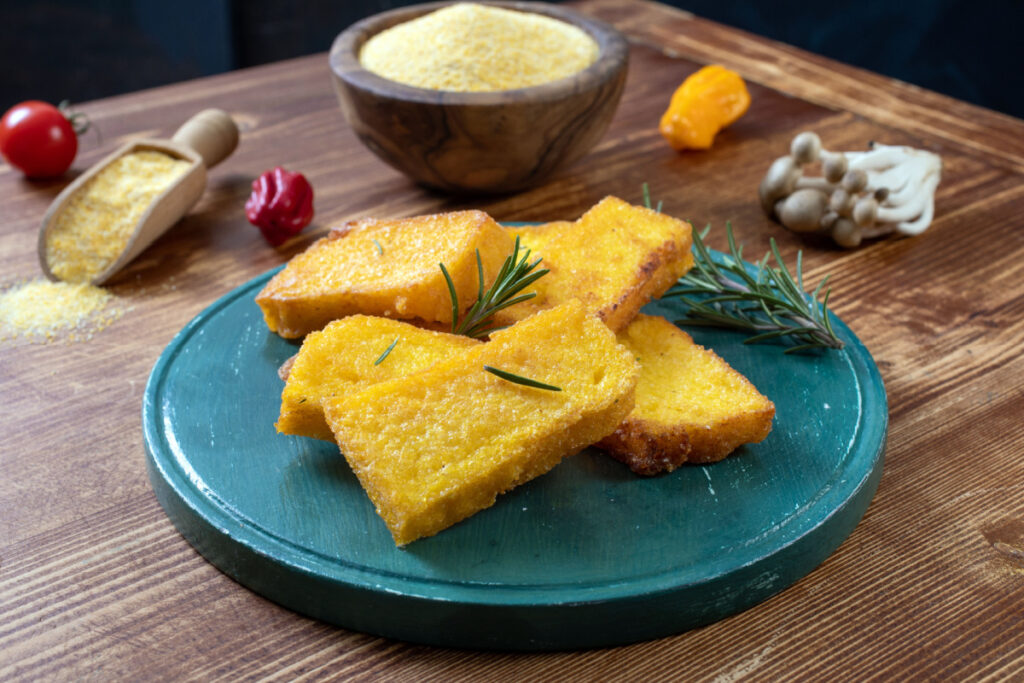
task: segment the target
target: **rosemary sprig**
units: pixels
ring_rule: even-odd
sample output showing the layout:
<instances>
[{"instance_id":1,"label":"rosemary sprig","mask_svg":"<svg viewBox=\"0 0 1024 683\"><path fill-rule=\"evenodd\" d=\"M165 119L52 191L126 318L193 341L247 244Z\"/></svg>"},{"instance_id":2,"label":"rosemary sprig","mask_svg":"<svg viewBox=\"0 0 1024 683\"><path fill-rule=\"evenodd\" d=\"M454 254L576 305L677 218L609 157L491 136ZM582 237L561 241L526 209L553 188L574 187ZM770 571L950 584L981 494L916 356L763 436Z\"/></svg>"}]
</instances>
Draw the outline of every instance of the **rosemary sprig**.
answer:
<instances>
[{"instance_id":1,"label":"rosemary sprig","mask_svg":"<svg viewBox=\"0 0 1024 683\"><path fill-rule=\"evenodd\" d=\"M656 212L660 213L662 208L663 202L659 200L656 208L652 206L651 197L649 187L647 181L642 184L643 201L646 208L655 210Z\"/></svg>"},{"instance_id":2,"label":"rosemary sprig","mask_svg":"<svg viewBox=\"0 0 1024 683\"><path fill-rule=\"evenodd\" d=\"M730 251L729 255L723 255L723 264L715 263L702 239L710 229L710 225L701 233L693 231L694 269L682 277L662 297L677 297L689 306L686 319L675 321L682 324L724 327L754 332L744 343L754 343L792 335L799 343L786 349L785 353L794 353L813 348L843 348L844 344L835 334L828 315L827 304L831 289L826 290L820 303L818 298L828 279L827 275L810 296L805 293L802 272L802 251L798 251L794 280L781 257L775 239L770 239L771 249L756 266L756 275L751 276L742 261L742 245L737 247L731 225L727 223L727 235ZM649 187L645 181L641 187L645 208L652 209ZM778 268L768 267L769 256L774 256ZM656 211L660 212L663 204L659 201Z\"/></svg>"},{"instance_id":3,"label":"rosemary sprig","mask_svg":"<svg viewBox=\"0 0 1024 683\"><path fill-rule=\"evenodd\" d=\"M844 344L834 332L828 314L827 304L831 290L826 288L827 275L809 296L804 289L802 271L802 252L798 252L794 277L784 263L775 240L771 239L771 249L755 267L755 274L749 272L742 259L742 246L737 246L730 223L726 225L730 253L723 255L722 263L715 263L703 240L710 226L703 233L693 232L694 269L679 279L663 296L678 298L689 306L686 318L677 322L690 325L729 327L755 333L743 343L753 343L790 336L798 343L786 349L785 353L792 353L814 348L843 348ZM772 256L778 265L774 267L767 265Z\"/></svg>"},{"instance_id":4,"label":"rosemary sprig","mask_svg":"<svg viewBox=\"0 0 1024 683\"><path fill-rule=\"evenodd\" d=\"M560 387L548 384L519 375L487 365L483 365L484 370L499 377L500 378L513 383L535 388L553 391L561 391Z\"/></svg>"},{"instance_id":5,"label":"rosemary sprig","mask_svg":"<svg viewBox=\"0 0 1024 683\"><path fill-rule=\"evenodd\" d=\"M483 267L479 250L476 251L478 278L478 293L476 301L460 322L459 315L461 310L453 281L444 263L439 264L448 286L452 307L452 333L478 338L502 328L500 326L488 327L494 314L500 310L535 297L535 292L520 294L524 289L550 271L546 269L534 270L543 259L538 258L530 264L530 250L522 247L517 235L513 251L505 260L492 286L485 292Z\"/></svg>"},{"instance_id":6,"label":"rosemary sprig","mask_svg":"<svg viewBox=\"0 0 1024 683\"><path fill-rule=\"evenodd\" d=\"M378 365L383 362L390 353L396 346L400 338L396 337L394 340L380 356L375 360L373 364L374 366Z\"/></svg>"}]
</instances>

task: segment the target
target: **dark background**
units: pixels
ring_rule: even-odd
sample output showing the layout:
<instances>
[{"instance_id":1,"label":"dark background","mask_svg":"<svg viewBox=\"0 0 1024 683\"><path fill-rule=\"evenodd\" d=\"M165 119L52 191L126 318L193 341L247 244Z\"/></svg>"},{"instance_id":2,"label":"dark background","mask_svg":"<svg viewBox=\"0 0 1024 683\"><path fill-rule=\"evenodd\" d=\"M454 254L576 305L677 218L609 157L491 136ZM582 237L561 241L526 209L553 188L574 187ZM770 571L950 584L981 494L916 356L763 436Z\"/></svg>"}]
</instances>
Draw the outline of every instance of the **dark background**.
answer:
<instances>
[{"instance_id":1,"label":"dark background","mask_svg":"<svg viewBox=\"0 0 1024 683\"><path fill-rule=\"evenodd\" d=\"M382 10L414 3L401 0L178 0L100 0L19 2L0 0L0 111L24 99L83 101L327 50L337 33L357 19ZM758 1L666 0L696 14L1024 119L1024 0L861 0L857 2Z\"/></svg>"}]
</instances>

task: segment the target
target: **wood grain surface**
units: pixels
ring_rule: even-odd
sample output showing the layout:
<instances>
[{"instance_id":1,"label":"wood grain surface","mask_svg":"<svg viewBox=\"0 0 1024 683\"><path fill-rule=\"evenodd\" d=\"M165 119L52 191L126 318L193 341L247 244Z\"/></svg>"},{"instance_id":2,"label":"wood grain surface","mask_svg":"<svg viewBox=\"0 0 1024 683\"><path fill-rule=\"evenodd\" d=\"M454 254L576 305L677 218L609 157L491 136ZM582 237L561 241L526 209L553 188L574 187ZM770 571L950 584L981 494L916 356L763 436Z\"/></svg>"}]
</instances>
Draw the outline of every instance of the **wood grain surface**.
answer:
<instances>
[{"instance_id":1,"label":"wood grain surface","mask_svg":"<svg viewBox=\"0 0 1024 683\"><path fill-rule=\"evenodd\" d=\"M208 192L189 215L108 285L132 310L87 342L34 345L8 340L0 343L0 394L4 431L0 447L0 680L322 679L405 680L998 680L1024 677L1024 230L1024 123L653 4L582 0L572 6L619 26L631 40L630 69L623 101L604 139L586 156L538 188L513 196L467 202L424 191L382 163L356 140L336 105L325 54L82 105L103 134L102 145L86 138L74 173L135 136L165 137L201 108L220 107L234 115L243 132L237 153L209 173ZM638 202L643 181L668 213L714 226L708 242L724 248L724 223L730 220L751 255L760 255L774 236L789 260L802 248L808 280L832 274L834 309L869 347L881 369L891 404L887 463L878 493L858 529L822 566L786 591L739 615L694 632L622 648L532 655L433 649L341 630L293 614L236 585L194 552L165 517L146 481L139 404L151 365L176 332L217 297L296 253L339 221L366 216L398 216L473 206L508 221L574 218L608 193ZM758 206L756 187L766 167L801 130L816 130L829 149L861 149L871 140L929 148L945 161L933 226L919 238L878 240L854 252L800 239L767 220ZM701 63L730 65L748 79L753 101L750 113L720 135L709 153L677 154L658 135L656 123L673 88ZM301 237L274 251L244 219L242 207L255 175L277 164L306 173L316 189L317 219ZM40 276L35 254L36 230L48 204L70 179L31 183L6 166L0 172L0 284Z\"/></svg>"}]
</instances>

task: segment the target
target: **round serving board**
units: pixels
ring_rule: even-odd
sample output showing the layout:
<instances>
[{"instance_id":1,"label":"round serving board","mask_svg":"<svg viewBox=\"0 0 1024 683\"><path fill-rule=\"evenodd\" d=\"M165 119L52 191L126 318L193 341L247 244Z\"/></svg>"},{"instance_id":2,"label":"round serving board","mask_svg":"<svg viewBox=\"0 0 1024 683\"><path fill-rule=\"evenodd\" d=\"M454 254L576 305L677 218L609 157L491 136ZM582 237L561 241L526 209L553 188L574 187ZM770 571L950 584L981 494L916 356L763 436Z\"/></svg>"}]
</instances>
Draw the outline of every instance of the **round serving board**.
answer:
<instances>
[{"instance_id":1,"label":"round serving board","mask_svg":"<svg viewBox=\"0 0 1024 683\"><path fill-rule=\"evenodd\" d=\"M143 403L143 426L151 481L158 499L177 528L202 555L235 580L275 602L312 617L363 632L441 646L530 650L609 646L669 635L721 619L779 592L818 566L852 531L866 509L881 476L888 410L883 384L868 351L840 320L832 318L845 350L784 356L780 345L742 345L743 334L692 328L696 341L715 350L777 404L773 431L763 443L743 447L725 461L706 466L686 466L666 476L642 478L594 448L569 458L547 474L500 497L492 507L436 535L398 549L335 445L275 432L281 387L276 368L299 348L269 332L253 299L273 273L267 273L227 294L194 319L172 341L153 368ZM676 319L682 312L670 302L654 302L644 311Z\"/></svg>"}]
</instances>

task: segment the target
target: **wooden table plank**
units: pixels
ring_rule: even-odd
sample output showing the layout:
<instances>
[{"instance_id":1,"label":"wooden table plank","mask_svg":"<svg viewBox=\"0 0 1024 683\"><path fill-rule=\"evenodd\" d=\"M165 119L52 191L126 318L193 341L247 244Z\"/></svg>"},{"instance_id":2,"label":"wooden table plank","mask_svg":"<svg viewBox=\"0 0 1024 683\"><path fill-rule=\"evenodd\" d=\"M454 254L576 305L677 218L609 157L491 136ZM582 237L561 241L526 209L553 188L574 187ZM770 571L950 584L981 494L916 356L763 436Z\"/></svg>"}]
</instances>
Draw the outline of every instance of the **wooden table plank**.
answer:
<instances>
[{"instance_id":1,"label":"wooden table plank","mask_svg":"<svg viewBox=\"0 0 1024 683\"><path fill-rule=\"evenodd\" d=\"M482 678L722 680L796 678L1001 678L1024 673L1024 422L1024 257L1023 122L648 3L583 0L575 6L619 25L631 37L631 70L623 102L607 135L592 153L542 187L516 195L477 201L453 199L415 187L363 149L340 117L322 55L85 104L104 141L85 140L75 170L83 170L121 141L143 134L167 136L193 112L210 105L228 109L243 127L237 153L211 173L208 194L190 215L110 286L131 311L87 342L45 345L0 341L0 395L5 427L0 449L0 679L253 678L386 677L390 680L478 680ZM756 255L775 237L788 259L804 248L807 279L833 275L835 309L875 354L890 396L891 427L886 468L877 496L855 533L817 571L760 606L704 629L634 646L572 653L514 654L445 650L389 641L330 627L295 615L241 588L198 556L167 521L146 480L139 412L147 373L172 335L217 297L296 253L338 221L363 216L395 216L476 206L503 220L572 219L607 193L638 202L644 181L670 213L715 226L708 241L721 249L726 220ZM933 149L945 161L934 226L919 238L882 240L850 253L787 233L760 214L756 186L770 161L785 152L793 134L814 129L831 149L858 149L872 139ZM737 68L750 82L754 105L707 153L676 154L662 141L655 124L673 87L702 63L713 60ZM241 213L252 177L277 163L305 172L317 189L317 220L302 238L278 250L269 249ZM6 167L0 171L0 286L37 275L34 232L46 207L67 181L28 182Z\"/></svg>"},{"instance_id":2,"label":"wooden table plank","mask_svg":"<svg viewBox=\"0 0 1024 683\"><path fill-rule=\"evenodd\" d=\"M637 12L635 5L608 0L585 3L589 12L617 25L635 41L651 45L669 55L686 57L706 63L719 63L739 71L747 78L817 104L855 113L882 124L914 134L935 138L983 153L993 162L1002 163L1019 172L1024 168L1024 140L1019 136L1019 119L957 100L848 65L841 64L796 48L705 20L683 11L673 10L651 3L647 12ZM649 21L656 13L658 21Z\"/></svg>"}]
</instances>

